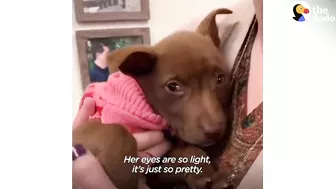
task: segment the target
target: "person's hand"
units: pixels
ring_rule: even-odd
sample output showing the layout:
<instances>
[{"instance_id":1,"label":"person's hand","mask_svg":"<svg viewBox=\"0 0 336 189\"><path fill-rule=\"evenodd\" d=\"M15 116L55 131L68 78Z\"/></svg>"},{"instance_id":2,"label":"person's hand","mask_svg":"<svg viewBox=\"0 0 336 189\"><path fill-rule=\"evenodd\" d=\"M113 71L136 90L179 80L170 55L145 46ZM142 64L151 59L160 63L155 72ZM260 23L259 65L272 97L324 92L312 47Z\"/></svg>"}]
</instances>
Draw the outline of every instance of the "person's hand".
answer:
<instances>
[{"instance_id":1,"label":"person's hand","mask_svg":"<svg viewBox=\"0 0 336 189\"><path fill-rule=\"evenodd\" d=\"M114 185L109 179L99 162L90 152L80 145L74 145L73 148L73 181L75 188L86 189L94 189L98 188L103 189L117 189ZM150 156L157 157L162 156L171 148L171 144L165 140L162 132L154 131L134 134L135 140L136 138L139 153L138 153L140 157L145 157ZM95 108L95 104L94 100L90 98L86 98L76 117L73 125L73 129L79 126L88 120L90 116L94 114ZM148 189L143 175L139 180L139 188L144 189Z\"/></svg>"}]
</instances>

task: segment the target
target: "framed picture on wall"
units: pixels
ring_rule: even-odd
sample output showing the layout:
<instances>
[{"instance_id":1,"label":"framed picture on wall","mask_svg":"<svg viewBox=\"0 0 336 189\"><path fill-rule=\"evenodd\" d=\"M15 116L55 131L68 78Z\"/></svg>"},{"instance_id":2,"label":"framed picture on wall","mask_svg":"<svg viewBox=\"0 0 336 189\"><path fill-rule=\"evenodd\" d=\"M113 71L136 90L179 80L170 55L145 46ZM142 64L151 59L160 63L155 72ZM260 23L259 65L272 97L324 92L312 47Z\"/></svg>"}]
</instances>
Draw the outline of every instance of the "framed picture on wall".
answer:
<instances>
[{"instance_id":1,"label":"framed picture on wall","mask_svg":"<svg viewBox=\"0 0 336 189\"><path fill-rule=\"evenodd\" d=\"M101 82L106 81L110 73L109 72L107 66L107 54L117 49L125 47L130 45L141 44L150 44L150 35L149 28L129 28L125 29L114 29L92 30L84 30L76 31L76 36L80 71L83 89L90 83L95 82Z\"/></svg>"},{"instance_id":2,"label":"framed picture on wall","mask_svg":"<svg viewBox=\"0 0 336 189\"><path fill-rule=\"evenodd\" d=\"M149 0L74 0L75 13L77 22L81 23L84 22L89 22L110 21L118 21L141 20L147 20L150 18L149 11Z\"/></svg>"}]
</instances>

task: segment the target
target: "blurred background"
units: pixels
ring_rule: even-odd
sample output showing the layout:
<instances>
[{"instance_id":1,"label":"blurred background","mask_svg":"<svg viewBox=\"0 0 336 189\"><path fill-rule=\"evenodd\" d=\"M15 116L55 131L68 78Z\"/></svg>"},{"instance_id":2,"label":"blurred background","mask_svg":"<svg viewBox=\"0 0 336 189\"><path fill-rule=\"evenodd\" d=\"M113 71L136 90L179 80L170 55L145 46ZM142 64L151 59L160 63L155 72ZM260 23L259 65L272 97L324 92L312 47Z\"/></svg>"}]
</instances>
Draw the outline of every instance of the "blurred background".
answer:
<instances>
[{"instance_id":1,"label":"blurred background","mask_svg":"<svg viewBox=\"0 0 336 189\"><path fill-rule=\"evenodd\" d=\"M75 30L96 29L122 28L135 27L150 27L150 35L151 43L154 44L164 37L181 28L189 23L194 19L198 19L204 16L212 10L218 8L225 7L234 3L238 0L212 0L208 1L202 0L149 0L150 8L150 19L148 22L144 21L124 22L112 22L79 24L75 20L74 10L72 15L73 41L73 54L72 95L72 118L77 114L78 106L82 93L82 88L79 69L78 57L75 34Z\"/></svg>"}]
</instances>

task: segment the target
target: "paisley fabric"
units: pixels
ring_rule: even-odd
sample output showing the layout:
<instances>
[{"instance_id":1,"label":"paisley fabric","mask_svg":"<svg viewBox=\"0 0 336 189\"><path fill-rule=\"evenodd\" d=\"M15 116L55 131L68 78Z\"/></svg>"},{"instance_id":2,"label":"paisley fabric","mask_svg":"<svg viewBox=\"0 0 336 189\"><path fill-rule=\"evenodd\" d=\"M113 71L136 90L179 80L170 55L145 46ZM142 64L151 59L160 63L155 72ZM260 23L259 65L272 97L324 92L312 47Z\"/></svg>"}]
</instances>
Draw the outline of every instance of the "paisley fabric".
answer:
<instances>
[{"instance_id":1,"label":"paisley fabric","mask_svg":"<svg viewBox=\"0 0 336 189\"><path fill-rule=\"evenodd\" d=\"M251 24L248 32L235 61L232 71L232 82L233 92L231 110L233 120L228 142L227 141L224 149L221 154L216 160L215 162L221 172L227 173L227 175L235 175L234 179L232 180L236 187L237 187L261 151L263 147L262 137L261 136L263 132L263 105L262 103L247 116L247 89L250 67L251 52L255 37L257 33L257 23L255 17ZM248 158L244 162L245 156L249 152ZM253 146L253 150L249 151Z\"/></svg>"}]
</instances>

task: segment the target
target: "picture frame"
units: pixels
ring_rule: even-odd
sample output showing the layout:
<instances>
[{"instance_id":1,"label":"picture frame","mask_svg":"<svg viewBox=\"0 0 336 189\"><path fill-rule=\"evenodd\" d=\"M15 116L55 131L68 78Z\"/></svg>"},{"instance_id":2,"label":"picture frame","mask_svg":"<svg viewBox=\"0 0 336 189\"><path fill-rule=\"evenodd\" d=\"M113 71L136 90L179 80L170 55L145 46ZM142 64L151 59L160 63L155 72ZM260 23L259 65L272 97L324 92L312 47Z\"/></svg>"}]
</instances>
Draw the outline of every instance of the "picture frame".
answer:
<instances>
[{"instance_id":1,"label":"picture frame","mask_svg":"<svg viewBox=\"0 0 336 189\"><path fill-rule=\"evenodd\" d=\"M105 58L108 52L131 45L143 44L150 45L150 32L149 28L125 28L121 29L108 29L86 30L80 30L76 31L76 37L78 56L79 65L82 84L84 90L90 83L95 82L101 82L105 81L110 73L108 73L107 63Z\"/></svg>"},{"instance_id":2,"label":"picture frame","mask_svg":"<svg viewBox=\"0 0 336 189\"><path fill-rule=\"evenodd\" d=\"M74 0L75 15L77 23L94 22L121 21L132 21L149 20L150 16L149 9L149 0Z\"/></svg>"}]
</instances>

